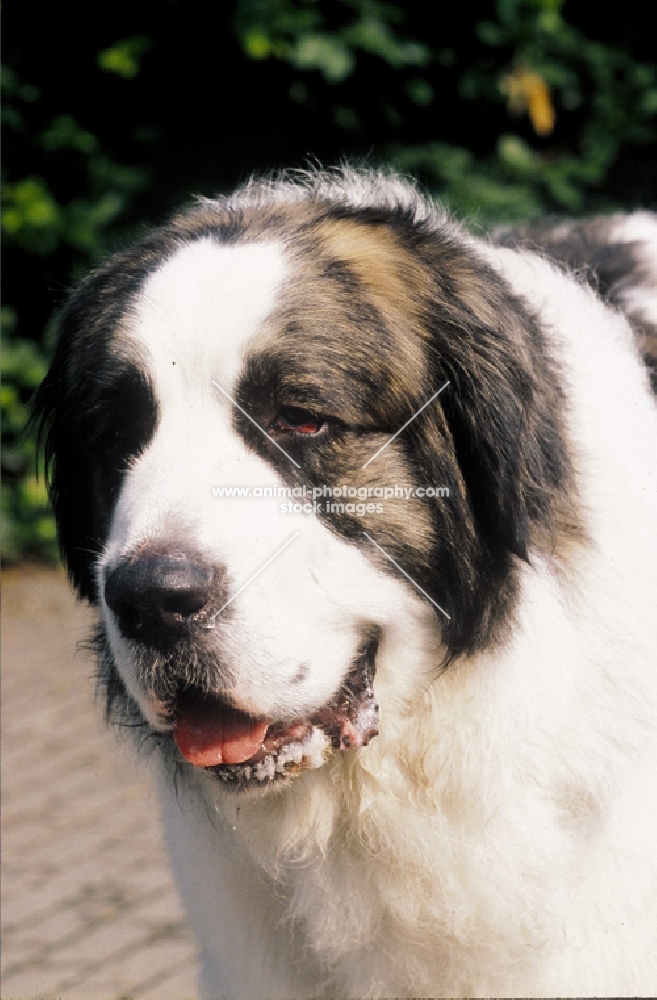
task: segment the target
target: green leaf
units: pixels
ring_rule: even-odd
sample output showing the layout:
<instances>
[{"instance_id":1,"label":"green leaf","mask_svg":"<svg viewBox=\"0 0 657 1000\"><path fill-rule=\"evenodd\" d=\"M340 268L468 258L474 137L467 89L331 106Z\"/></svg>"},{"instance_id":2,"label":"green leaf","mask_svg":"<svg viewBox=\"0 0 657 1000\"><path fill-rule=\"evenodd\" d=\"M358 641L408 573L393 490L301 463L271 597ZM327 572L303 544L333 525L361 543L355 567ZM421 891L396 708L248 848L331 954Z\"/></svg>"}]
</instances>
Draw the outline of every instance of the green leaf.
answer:
<instances>
[{"instance_id":1,"label":"green leaf","mask_svg":"<svg viewBox=\"0 0 657 1000\"><path fill-rule=\"evenodd\" d=\"M117 41L110 47L98 53L97 59L99 67L107 72L113 73L127 80L137 76L141 67L141 60L146 51L151 47L151 40L145 35L136 35Z\"/></svg>"},{"instance_id":2,"label":"green leaf","mask_svg":"<svg viewBox=\"0 0 657 1000\"><path fill-rule=\"evenodd\" d=\"M33 176L11 184L4 184L4 202L2 210L2 226L5 239L18 245L27 251L43 255L51 253L59 243L63 220L61 208L51 193L45 180L38 176Z\"/></svg>"},{"instance_id":3,"label":"green leaf","mask_svg":"<svg viewBox=\"0 0 657 1000\"><path fill-rule=\"evenodd\" d=\"M90 132L82 128L70 114L62 114L55 118L49 127L40 134L40 141L43 148L49 152L64 149L71 149L89 155L97 151L99 147L98 139Z\"/></svg>"},{"instance_id":4,"label":"green leaf","mask_svg":"<svg viewBox=\"0 0 657 1000\"><path fill-rule=\"evenodd\" d=\"M355 62L353 54L342 39L336 36L324 33L318 34L313 33L302 36L297 42L291 54L290 61L299 69L317 69L322 73L327 82L334 84L342 82L352 73Z\"/></svg>"}]
</instances>

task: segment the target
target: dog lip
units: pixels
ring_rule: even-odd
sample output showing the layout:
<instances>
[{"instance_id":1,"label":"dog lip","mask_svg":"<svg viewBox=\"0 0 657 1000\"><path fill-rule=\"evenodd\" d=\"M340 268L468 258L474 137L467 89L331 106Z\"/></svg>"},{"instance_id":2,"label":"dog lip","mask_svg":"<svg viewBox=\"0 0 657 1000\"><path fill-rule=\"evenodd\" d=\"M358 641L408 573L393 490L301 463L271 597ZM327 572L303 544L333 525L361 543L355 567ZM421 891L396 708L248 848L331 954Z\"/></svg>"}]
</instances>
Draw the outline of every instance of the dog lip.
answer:
<instances>
[{"instance_id":1,"label":"dog lip","mask_svg":"<svg viewBox=\"0 0 657 1000\"><path fill-rule=\"evenodd\" d=\"M228 704L223 697L194 688L187 688L181 692L176 705L173 729L173 737L180 751L189 763L215 772L230 771L235 767L246 767L258 764L270 755L276 756L285 746L303 742L316 727L325 734L334 750L347 750L367 746L372 738L378 734L378 705L374 697L373 684L380 633L377 627L366 636L350 671L335 696L319 709L305 717L286 722L252 717Z\"/></svg>"},{"instance_id":2,"label":"dog lip","mask_svg":"<svg viewBox=\"0 0 657 1000\"><path fill-rule=\"evenodd\" d=\"M378 632L375 640L368 640L336 696L310 718L311 723L324 731L329 738L334 749L344 750L366 746L374 736L378 735L378 717L379 707L375 699L373 686L379 637Z\"/></svg>"}]
</instances>

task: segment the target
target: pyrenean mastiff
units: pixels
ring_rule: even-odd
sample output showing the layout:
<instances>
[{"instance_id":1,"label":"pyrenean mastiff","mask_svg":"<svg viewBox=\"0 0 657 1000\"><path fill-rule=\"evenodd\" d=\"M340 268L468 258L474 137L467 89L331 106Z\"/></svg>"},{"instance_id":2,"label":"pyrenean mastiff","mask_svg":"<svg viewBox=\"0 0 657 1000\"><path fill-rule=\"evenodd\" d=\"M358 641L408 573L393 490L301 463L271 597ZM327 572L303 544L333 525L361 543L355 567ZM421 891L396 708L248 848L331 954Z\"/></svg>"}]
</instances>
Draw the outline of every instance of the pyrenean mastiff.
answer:
<instances>
[{"instance_id":1,"label":"pyrenean mastiff","mask_svg":"<svg viewBox=\"0 0 657 1000\"><path fill-rule=\"evenodd\" d=\"M97 606L99 667L111 720L135 725L142 744L155 749L167 837L181 890L202 950L202 992L207 998L340 998L654 996L657 991L657 413L649 375L657 355L657 223L647 212L474 236L393 174L344 169L249 182L230 197L201 201L94 271L70 297L60 316L60 340L34 409L45 443L62 550L79 594Z\"/></svg>"}]
</instances>

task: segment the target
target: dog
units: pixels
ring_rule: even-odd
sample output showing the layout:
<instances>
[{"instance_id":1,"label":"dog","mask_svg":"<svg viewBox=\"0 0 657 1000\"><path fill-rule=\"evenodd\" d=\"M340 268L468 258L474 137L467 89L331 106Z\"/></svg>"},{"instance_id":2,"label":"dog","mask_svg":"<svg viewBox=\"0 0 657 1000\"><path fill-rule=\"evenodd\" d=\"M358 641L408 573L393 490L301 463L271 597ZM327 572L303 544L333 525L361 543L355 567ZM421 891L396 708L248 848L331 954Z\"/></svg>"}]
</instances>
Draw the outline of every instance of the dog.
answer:
<instances>
[{"instance_id":1,"label":"dog","mask_svg":"<svg viewBox=\"0 0 657 1000\"><path fill-rule=\"evenodd\" d=\"M657 365L657 219L644 212L474 235L395 173L344 168L253 179L228 197L200 201L102 265L72 292L59 317L59 344L35 402L62 551L78 594L99 608L99 672L110 720L134 727L141 745L154 750L167 844L201 951L201 992L205 998L295 998L651 996L657 994L657 494L657 411L650 378Z\"/></svg>"}]
</instances>

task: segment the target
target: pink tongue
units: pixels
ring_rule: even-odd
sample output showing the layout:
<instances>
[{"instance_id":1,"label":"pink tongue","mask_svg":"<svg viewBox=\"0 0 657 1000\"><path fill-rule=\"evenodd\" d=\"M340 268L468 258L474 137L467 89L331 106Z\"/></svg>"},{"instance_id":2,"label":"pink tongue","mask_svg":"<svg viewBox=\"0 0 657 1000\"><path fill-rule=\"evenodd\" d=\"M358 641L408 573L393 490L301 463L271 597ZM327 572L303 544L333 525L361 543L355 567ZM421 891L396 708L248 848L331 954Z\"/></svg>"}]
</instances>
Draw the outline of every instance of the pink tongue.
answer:
<instances>
[{"instance_id":1,"label":"pink tongue","mask_svg":"<svg viewBox=\"0 0 657 1000\"><path fill-rule=\"evenodd\" d=\"M187 761L199 767L210 767L222 764L235 764L247 761L261 749L269 724L265 721L256 720L243 713L222 704L212 698L203 698L199 695L187 694L180 699L173 733L176 744Z\"/></svg>"}]
</instances>

